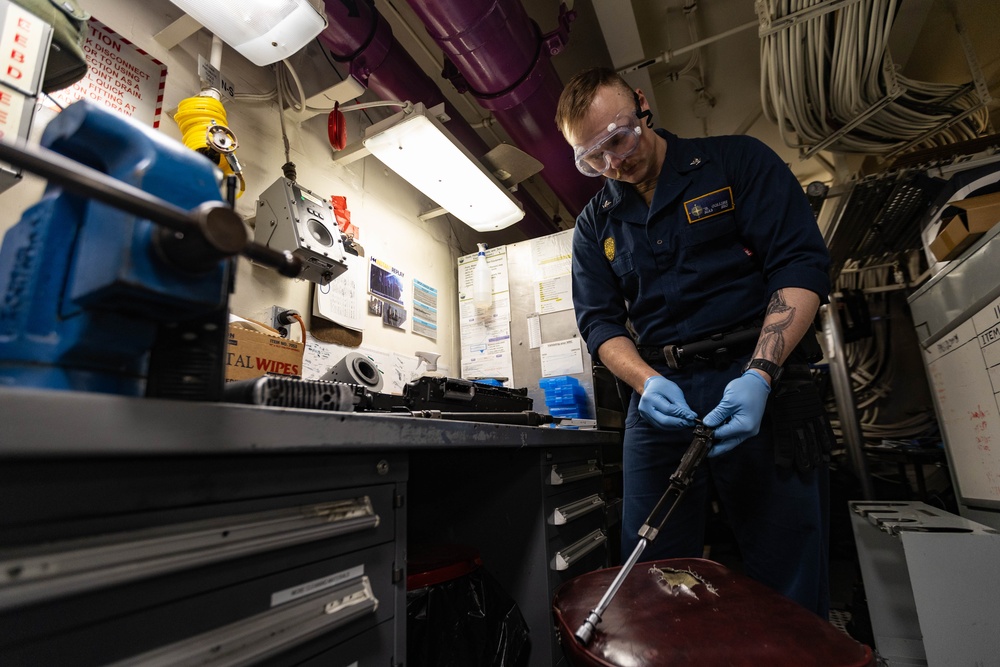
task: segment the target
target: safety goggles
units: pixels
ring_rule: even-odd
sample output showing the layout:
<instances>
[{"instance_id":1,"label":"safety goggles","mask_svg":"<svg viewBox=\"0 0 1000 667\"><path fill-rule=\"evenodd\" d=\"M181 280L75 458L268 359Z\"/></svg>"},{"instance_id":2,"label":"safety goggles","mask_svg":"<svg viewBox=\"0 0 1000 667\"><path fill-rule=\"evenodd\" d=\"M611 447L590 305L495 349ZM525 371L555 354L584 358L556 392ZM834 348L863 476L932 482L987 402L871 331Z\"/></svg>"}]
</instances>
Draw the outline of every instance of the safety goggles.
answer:
<instances>
[{"instance_id":1,"label":"safety goggles","mask_svg":"<svg viewBox=\"0 0 1000 667\"><path fill-rule=\"evenodd\" d=\"M618 113L613 121L587 146L574 146L575 164L580 172L587 176L595 177L605 174L611 167L612 158L624 159L634 153L638 146L642 129L634 110L628 109Z\"/></svg>"}]
</instances>

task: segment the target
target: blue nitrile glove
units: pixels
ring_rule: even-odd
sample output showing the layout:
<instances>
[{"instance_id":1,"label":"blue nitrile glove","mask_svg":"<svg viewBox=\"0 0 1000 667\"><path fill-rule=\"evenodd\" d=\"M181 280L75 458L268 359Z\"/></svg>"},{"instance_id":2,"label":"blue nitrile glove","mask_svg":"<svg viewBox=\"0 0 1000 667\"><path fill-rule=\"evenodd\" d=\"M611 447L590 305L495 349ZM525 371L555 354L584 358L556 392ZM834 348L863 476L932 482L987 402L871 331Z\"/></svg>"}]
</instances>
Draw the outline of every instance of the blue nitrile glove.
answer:
<instances>
[{"instance_id":1,"label":"blue nitrile glove","mask_svg":"<svg viewBox=\"0 0 1000 667\"><path fill-rule=\"evenodd\" d=\"M721 402L702 420L705 426L715 429L714 436L716 442L707 455L713 457L726 453L748 438L758 433L770 389L768 382L759 374L752 370L747 370L739 377L733 380L726 386Z\"/></svg>"},{"instance_id":2,"label":"blue nitrile glove","mask_svg":"<svg viewBox=\"0 0 1000 667\"><path fill-rule=\"evenodd\" d=\"M694 426L697 415L687 404L682 389L675 383L660 375L654 375L645 381L638 407L641 416L653 425L665 430L686 428Z\"/></svg>"}]
</instances>

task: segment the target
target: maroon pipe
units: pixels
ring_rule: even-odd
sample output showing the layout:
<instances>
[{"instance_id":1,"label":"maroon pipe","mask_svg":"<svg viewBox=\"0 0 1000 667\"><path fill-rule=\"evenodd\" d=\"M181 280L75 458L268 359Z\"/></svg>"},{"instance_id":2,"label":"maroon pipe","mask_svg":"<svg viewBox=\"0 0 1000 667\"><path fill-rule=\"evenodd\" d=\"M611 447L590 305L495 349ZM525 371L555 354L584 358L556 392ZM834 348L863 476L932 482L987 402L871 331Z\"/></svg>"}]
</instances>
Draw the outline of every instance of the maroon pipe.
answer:
<instances>
[{"instance_id":1,"label":"maroon pipe","mask_svg":"<svg viewBox=\"0 0 1000 667\"><path fill-rule=\"evenodd\" d=\"M497 120L517 145L543 163L541 175L575 217L602 185L600 181L581 175L573 164L572 153L555 124L554 118L562 84L549 58L549 51L537 25L528 16L519 0L408 0L409 4L425 25L429 33L464 78L464 82L483 107L492 111Z\"/></svg>"},{"instance_id":2,"label":"maroon pipe","mask_svg":"<svg viewBox=\"0 0 1000 667\"><path fill-rule=\"evenodd\" d=\"M423 71L395 39L388 22L366 1L324 0L329 26L318 36L336 58L347 65L352 76L383 99L421 102L428 108L444 102L446 114L451 118L444 126L477 158L488 152L489 147L461 115L445 98L439 87ZM530 238L550 234L559 230L551 218L533 198L519 191L516 196L525 208L525 218L517 225Z\"/></svg>"}]
</instances>

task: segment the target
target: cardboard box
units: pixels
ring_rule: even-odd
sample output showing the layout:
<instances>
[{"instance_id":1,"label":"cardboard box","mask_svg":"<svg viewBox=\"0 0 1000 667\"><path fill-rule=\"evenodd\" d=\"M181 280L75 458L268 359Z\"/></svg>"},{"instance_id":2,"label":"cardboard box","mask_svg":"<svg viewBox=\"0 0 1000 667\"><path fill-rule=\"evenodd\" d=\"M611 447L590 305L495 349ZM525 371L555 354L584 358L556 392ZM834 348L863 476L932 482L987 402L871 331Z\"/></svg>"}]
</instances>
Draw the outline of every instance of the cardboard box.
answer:
<instances>
[{"instance_id":1,"label":"cardboard box","mask_svg":"<svg viewBox=\"0 0 1000 667\"><path fill-rule=\"evenodd\" d=\"M943 222L938 235L930 244L930 249L937 260L942 261L954 259L984 233L1000 220L1000 192L964 199L947 204L960 210L959 214Z\"/></svg>"},{"instance_id":2,"label":"cardboard box","mask_svg":"<svg viewBox=\"0 0 1000 667\"><path fill-rule=\"evenodd\" d=\"M276 331L259 323L247 321L238 321L229 323L227 355L226 382L256 378L271 373L286 375L301 375L304 348L301 342L282 338Z\"/></svg>"}]
</instances>

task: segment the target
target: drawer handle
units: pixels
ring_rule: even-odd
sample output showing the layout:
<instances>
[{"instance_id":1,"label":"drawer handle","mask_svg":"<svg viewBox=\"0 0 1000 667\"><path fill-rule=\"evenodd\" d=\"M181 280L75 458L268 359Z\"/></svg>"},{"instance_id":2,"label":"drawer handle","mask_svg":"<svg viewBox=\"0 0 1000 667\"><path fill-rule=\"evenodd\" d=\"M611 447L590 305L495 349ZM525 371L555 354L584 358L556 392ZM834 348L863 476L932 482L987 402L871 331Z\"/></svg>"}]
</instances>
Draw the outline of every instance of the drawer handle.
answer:
<instances>
[{"instance_id":1,"label":"drawer handle","mask_svg":"<svg viewBox=\"0 0 1000 667\"><path fill-rule=\"evenodd\" d=\"M548 482L551 485L560 485L574 482L579 480L601 475L601 470L596 461L592 461L579 465L566 467L561 469L557 464L552 465Z\"/></svg>"},{"instance_id":2,"label":"drawer handle","mask_svg":"<svg viewBox=\"0 0 1000 667\"><path fill-rule=\"evenodd\" d=\"M368 495L351 499L189 522L92 538L0 552L0 610L61 596L163 574L266 551L375 528L381 523Z\"/></svg>"},{"instance_id":3,"label":"drawer handle","mask_svg":"<svg viewBox=\"0 0 1000 667\"><path fill-rule=\"evenodd\" d=\"M583 557L606 542L608 538L602 530L595 530L571 545L562 550L557 552L553 558L551 565L552 569L558 571L564 571L568 569Z\"/></svg>"},{"instance_id":4,"label":"drawer handle","mask_svg":"<svg viewBox=\"0 0 1000 667\"><path fill-rule=\"evenodd\" d=\"M378 599L374 596L368 576L363 576L347 582L334 589L328 589L292 603L284 604L238 622L114 663L110 667L150 666L167 667L197 664L202 665L239 665L250 664L274 655L322 634L330 632L360 618L374 613L378 607Z\"/></svg>"},{"instance_id":5,"label":"drawer handle","mask_svg":"<svg viewBox=\"0 0 1000 667\"><path fill-rule=\"evenodd\" d=\"M555 525L564 525L592 511L605 507L605 503L598 493L556 508L553 512L551 521Z\"/></svg>"}]
</instances>

